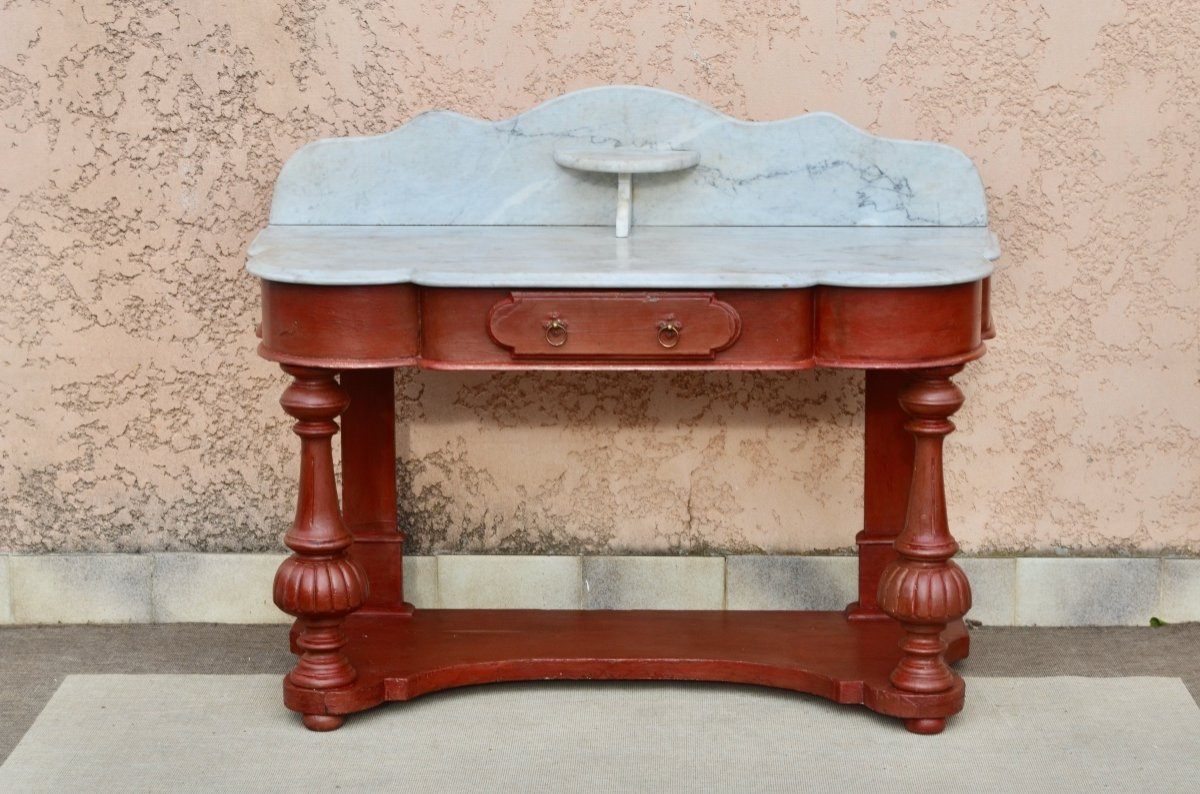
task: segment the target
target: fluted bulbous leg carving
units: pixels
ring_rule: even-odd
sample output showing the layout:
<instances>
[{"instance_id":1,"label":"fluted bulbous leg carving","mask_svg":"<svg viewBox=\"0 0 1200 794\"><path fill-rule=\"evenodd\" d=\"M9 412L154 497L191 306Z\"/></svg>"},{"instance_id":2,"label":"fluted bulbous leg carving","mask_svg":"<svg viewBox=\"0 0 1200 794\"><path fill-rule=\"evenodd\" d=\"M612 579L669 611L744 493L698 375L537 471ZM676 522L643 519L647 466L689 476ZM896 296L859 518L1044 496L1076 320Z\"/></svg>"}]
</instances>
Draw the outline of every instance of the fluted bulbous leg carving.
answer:
<instances>
[{"instance_id":1,"label":"fluted bulbous leg carving","mask_svg":"<svg viewBox=\"0 0 1200 794\"><path fill-rule=\"evenodd\" d=\"M962 406L964 395L949 379L961 369L961 365L919 371L899 395L901 405L910 418L905 426L915 439L914 468L904 528L894 545L898 558L882 572L877 598L883 611L900 622L907 633L899 645L904 655L890 677L896 689L919 694L942 693L963 685L960 677L944 662L945 645L940 636L949 622L963 617L971 606L970 586L964 572L950 560L959 549L948 528L945 502L942 449L944 437L955 429L949 417ZM937 733L944 727L945 717L906 719L906 728L917 733Z\"/></svg>"},{"instance_id":2,"label":"fluted bulbous leg carving","mask_svg":"<svg viewBox=\"0 0 1200 794\"><path fill-rule=\"evenodd\" d=\"M281 610L300 619L303 629L296 642L301 656L286 680L291 686L311 690L328 690L352 684L357 674L341 650L347 640L340 627L345 617L363 605L368 595L366 575L347 553L354 540L342 521L334 475L331 438L338 430L336 419L347 407L349 400L335 379L334 371L286 365L282 368L295 379L279 400L286 412L297 420L293 430L301 439L300 472L297 508L294 523L285 537L285 545L294 552L278 569L274 583L274 601ZM304 714L304 724L312 730L333 730L344 721L341 716L325 714Z\"/></svg>"}]
</instances>

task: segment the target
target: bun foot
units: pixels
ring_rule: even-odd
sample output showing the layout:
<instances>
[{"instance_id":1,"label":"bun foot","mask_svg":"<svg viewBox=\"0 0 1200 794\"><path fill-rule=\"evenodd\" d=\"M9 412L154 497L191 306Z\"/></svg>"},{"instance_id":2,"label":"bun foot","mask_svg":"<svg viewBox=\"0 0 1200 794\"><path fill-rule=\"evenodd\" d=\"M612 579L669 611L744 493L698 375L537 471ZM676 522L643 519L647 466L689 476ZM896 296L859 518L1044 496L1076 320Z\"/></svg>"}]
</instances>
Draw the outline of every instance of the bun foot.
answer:
<instances>
[{"instance_id":1,"label":"bun foot","mask_svg":"<svg viewBox=\"0 0 1200 794\"><path fill-rule=\"evenodd\" d=\"M946 718L913 718L904 720L905 728L910 732L917 734L927 735L936 734L942 732L945 726Z\"/></svg>"},{"instance_id":2,"label":"bun foot","mask_svg":"<svg viewBox=\"0 0 1200 794\"><path fill-rule=\"evenodd\" d=\"M312 731L321 732L331 731L340 727L344 721L344 717L335 715L318 715L306 714L302 716L305 727Z\"/></svg>"}]
</instances>

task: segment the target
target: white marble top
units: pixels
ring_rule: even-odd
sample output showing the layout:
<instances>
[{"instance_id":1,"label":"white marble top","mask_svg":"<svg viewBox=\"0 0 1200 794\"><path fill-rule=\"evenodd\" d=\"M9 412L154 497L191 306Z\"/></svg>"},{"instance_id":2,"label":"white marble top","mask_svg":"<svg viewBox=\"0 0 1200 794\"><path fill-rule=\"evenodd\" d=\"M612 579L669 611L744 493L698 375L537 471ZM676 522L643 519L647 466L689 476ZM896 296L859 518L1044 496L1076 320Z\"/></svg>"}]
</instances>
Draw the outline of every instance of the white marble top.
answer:
<instances>
[{"instance_id":1,"label":"white marble top","mask_svg":"<svg viewBox=\"0 0 1200 794\"><path fill-rule=\"evenodd\" d=\"M314 141L288 159L275 186L270 223L249 249L248 270L263 278L284 282L346 285L412 282L429 286L595 288L789 288L819 284L876 287L925 286L973 281L989 275L998 247L988 231L984 190L976 166L960 151L938 143L889 139L871 135L830 114L817 113L771 122L741 122L682 95L646 87L614 86L571 92L506 120L491 122L442 111L427 112L384 135ZM590 150L605 169L640 149L699 159L693 168L637 176L621 210L633 205L633 228L628 238L613 238L613 176L560 165L565 153ZM565 155L578 168L583 155ZM625 158L634 171L649 167Z\"/></svg>"},{"instance_id":2,"label":"white marble top","mask_svg":"<svg viewBox=\"0 0 1200 794\"><path fill-rule=\"evenodd\" d=\"M999 253L994 235L985 228L811 227L642 227L629 238L614 238L610 227L500 226L271 226L262 231L250 246L248 269L252 274L271 281L336 285L407 283L441 287L714 289L719 288L800 288L819 284L867 287L917 287L970 282L988 276Z\"/></svg>"}]
</instances>

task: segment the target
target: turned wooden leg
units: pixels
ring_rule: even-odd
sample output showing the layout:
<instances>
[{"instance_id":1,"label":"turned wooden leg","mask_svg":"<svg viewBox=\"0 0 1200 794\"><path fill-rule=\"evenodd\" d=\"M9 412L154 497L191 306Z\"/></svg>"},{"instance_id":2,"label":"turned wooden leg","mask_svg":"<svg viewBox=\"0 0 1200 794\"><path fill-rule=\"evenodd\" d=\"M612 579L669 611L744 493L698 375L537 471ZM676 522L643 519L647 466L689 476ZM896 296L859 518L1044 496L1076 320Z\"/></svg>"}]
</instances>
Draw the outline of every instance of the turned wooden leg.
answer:
<instances>
[{"instance_id":1,"label":"turned wooden leg","mask_svg":"<svg viewBox=\"0 0 1200 794\"><path fill-rule=\"evenodd\" d=\"M943 438L955 429L949 418L963 403L963 394L949 379L960 370L962 365L917 371L912 381L900 392L899 401L910 418L905 427L914 436L914 467L904 528L895 541L896 559L885 569L879 583L878 601L882 610L900 622L907 633L899 645L904 655L890 677L895 688L917 694L939 694L963 685L960 677L947 666L943 655L947 647L940 636L947 623L962 617L971 607L969 583L963 571L949 559L959 550L948 528L945 501L942 456ZM937 733L944 727L945 716L906 719L906 728L917 733Z\"/></svg>"},{"instance_id":2,"label":"turned wooden leg","mask_svg":"<svg viewBox=\"0 0 1200 794\"><path fill-rule=\"evenodd\" d=\"M341 650L347 640L340 627L345 617L365 603L368 588L365 574L347 553L353 541L340 515L333 466L331 438L339 429L335 419L347 407L348 399L336 382L334 371L286 365L282 369L295 378L280 400L286 412L298 420L292 429L301 439L300 472L297 511L284 543L295 553L282 563L274 580L274 601L281 610L298 618L303 628L295 642L301 657L285 681L285 697L288 688L324 691L353 683L357 674ZM341 725L343 717L322 713L305 713L304 724L312 730L331 730Z\"/></svg>"}]
</instances>

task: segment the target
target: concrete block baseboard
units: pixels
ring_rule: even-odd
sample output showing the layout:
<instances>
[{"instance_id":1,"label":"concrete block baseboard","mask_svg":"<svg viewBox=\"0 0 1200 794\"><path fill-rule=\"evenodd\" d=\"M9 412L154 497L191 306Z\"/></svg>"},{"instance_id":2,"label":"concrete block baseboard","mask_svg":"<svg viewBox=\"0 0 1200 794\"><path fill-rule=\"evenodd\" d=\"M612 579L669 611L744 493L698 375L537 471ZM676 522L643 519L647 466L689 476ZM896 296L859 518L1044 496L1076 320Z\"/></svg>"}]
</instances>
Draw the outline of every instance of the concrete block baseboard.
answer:
<instances>
[{"instance_id":1,"label":"concrete block baseboard","mask_svg":"<svg viewBox=\"0 0 1200 794\"><path fill-rule=\"evenodd\" d=\"M13 621L11 606L11 590L9 572L9 558L4 555L0 555L0 625L11 624Z\"/></svg>"},{"instance_id":2,"label":"concrete block baseboard","mask_svg":"<svg viewBox=\"0 0 1200 794\"><path fill-rule=\"evenodd\" d=\"M855 596L855 559L836 556L749 555L724 557L613 557L444 555L405 558L406 597L419 607L449 608L516 607L567 609L657 608L670 609L838 609ZM0 555L0 624L124 623L151 622L283 623L291 621L271 603L271 581L283 554L124 553L118 554ZM958 557L972 582L976 603L968 617L987 625L1062 626L1097 625L1148 625L1152 616L1167 622L1200 621L1200 559L1118 558L1028 558Z\"/></svg>"}]
</instances>

